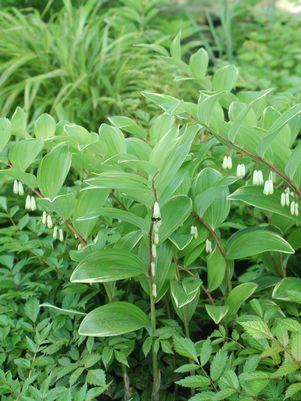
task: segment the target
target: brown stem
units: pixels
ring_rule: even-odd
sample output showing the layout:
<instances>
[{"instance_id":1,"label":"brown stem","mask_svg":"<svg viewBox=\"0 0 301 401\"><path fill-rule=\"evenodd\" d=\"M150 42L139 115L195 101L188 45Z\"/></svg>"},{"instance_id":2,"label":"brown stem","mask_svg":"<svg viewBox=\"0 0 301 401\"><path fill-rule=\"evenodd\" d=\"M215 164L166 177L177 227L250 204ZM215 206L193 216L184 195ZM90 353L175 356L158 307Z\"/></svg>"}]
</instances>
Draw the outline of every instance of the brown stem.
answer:
<instances>
[{"instance_id":1,"label":"brown stem","mask_svg":"<svg viewBox=\"0 0 301 401\"><path fill-rule=\"evenodd\" d=\"M117 202L115 203L118 203L123 210L128 211L128 209L121 200L117 197L116 196L113 192L110 192L110 196Z\"/></svg>"},{"instance_id":2,"label":"brown stem","mask_svg":"<svg viewBox=\"0 0 301 401\"><path fill-rule=\"evenodd\" d=\"M232 288L229 260L227 259L226 252L221 243L215 231L206 221L206 220L201 217L198 213L193 210L192 212L196 219L200 221L205 227L211 235L213 238L221 254L224 258L226 263L227 273L227 280L228 292L230 292Z\"/></svg>"}]
</instances>

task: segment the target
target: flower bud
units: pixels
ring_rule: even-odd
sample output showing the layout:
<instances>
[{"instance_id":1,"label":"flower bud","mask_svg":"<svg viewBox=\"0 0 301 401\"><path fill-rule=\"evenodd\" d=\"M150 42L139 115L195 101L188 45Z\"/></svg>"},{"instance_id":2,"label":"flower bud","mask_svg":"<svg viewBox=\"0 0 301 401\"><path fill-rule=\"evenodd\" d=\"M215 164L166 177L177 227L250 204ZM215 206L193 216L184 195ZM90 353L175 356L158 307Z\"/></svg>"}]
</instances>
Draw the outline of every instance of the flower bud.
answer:
<instances>
[{"instance_id":1,"label":"flower bud","mask_svg":"<svg viewBox=\"0 0 301 401\"><path fill-rule=\"evenodd\" d=\"M232 160L231 156L228 156L227 159L227 167L229 170L232 169Z\"/></svg>"},{"instance_id":2,"label":"flower bud","mask_svg":"<svg viewBox=\"0 0 301 401\"><path fill-rule=\"evenodd\" d=\"M244 164L238 164L237 167L236 173L237 177L242 178L244 177L246 173L246 169Z\"/></svg>"},{"instance_id":3,"label":"flower bud","mask_svg":"<svg viewBox=\"0 0 301 401\"><path fill-rule=\"evenodd\" d=\"M64 234L62 229L59 229L59 240L60 242L64 242Z\"/></svg>"},{"instance_id":4,"label":"flower bud","mask_svg":"<svg viewBox=\"0 0 301 401\"><path fill-rule=\"evenodd\" d=\"M14 180L13 187L13 193L15 194L19 194L19 190L18 181L16 180Z\"/></svg>"},{"instance_id":5,"label":"flower bud","mask_svg":"<svg viewBox=\"0 0 301 401\"><path fill-rule=\"evenodd\" d=\"M155 275L155 263L153 262L151 262L151 274L153 278Z\"/></svg>"},{"instance_id":6,"label":"flower bud","mask_svg":"<svg viewBox=\"0 0 301 401\"><path fill-rule=\"evenodd\" d=\"M283 208L286 204L286 193L282 192L281 195L280 203Z\"/></svg>"},{"instance_id":7,"label":"flower bud","mask_svg":"<svg viewBox=\"0 0 301 401\"><path fill-rule=\"evenodd\" d=\"M258 170L258 185L263 185L264 183L263 174L261 170Z\"/></svg>"},{"instance_id":8,"label":"flower bud","mask_svg":"<svg viewBox=\"0 0 301 401\"><path fill-rule=\"evenodd\" d=\"M276 175L274 171L270 171L269 176L269 180L270 180L274 183L276 180Z\"/></svg>"},{"instance_id":9,"label":"flower bud","mask_svg":"<svg viewBox=\"0 0 301 401\"><path fill-rule=\"evenodd\" d=\"M295 213L295 201L292 201L290 205L290 212L293 216Z\"/></svg>"},{"instance_id":10,"label":"flower bud","mask_svg":"<svg viewBox=\"0 0 301 401\"><path fill-rule=\"evenodd\" d=\"M53 231L53 239L56 240L57 238L58 231L58 227L56 226L54 226Z\"/></svg>"},{"instance_id":11,"label":"flower bud","mask_svg":"<svg viewBox=\"0 0 301 401\"><path fill-rule=\"evenodd\" d=\"M156 200L153 207L153 218L156 219L161 219L161 216L159 204Z\"/></svg>"},{"instance_id":12,"label":"flower bud","mask_svg":"<svg viewBox=\"0 0 301 401\"><path fill-rule=\"evenodd\" d=\"M153 283L152 286L152 294L155 299L157 296L157 287L155 283Z\"/></svg>"},{"instance_id":13,"label":"flower bud","mask_svg":"<svg viewBox=\"0 0 301 401\"><path fill-rule=\"evenodd\" d=\"M78 250L80 250L84 247L83 246L80 242L77 247Z\"/></svg>"},{"instance_id":14,"label":"flower bud","mask_svg":"<svg viewBox=\"0 0 301 401\"><path fill-rule=\"evenodd\" d=\"M155 259L157 255L157 251L156 246L155 244L152 244L152 254Z\"/></svg>"},{"instance_id":15,"label":"flower bud","mask_svg":"<svg viewBox=\"0 0 301 401\"><path fill-rule=\"evenodd\" d=\"M212 245L211 241L207 239L206 241L205 250L206 248L206 253L211 253L212 251Z\"/></svg>"},{"instance_id":16,"label":"flower bud","mask_svg":"<svg viewBox=\"0 0 301 401\"><path fill-rule=\"evenodd\" d=\"M46 224L47 222L47 226L50 230L53 226L53 224L52 219L50 214L48 214L47 217Z\"/></svg>"},{"instance_id":17,"label":"flower bud","mask_svg":"<svg viewBox=\"0 0 301 401\"><path fill-rule=\"evenodd\" d=\"M24 194L24 190L22 182L19 181L18 186L18 194L21 196L25 195Z\"/></svg>"},{"instance_id":18,"label":"flower bud","mask_svg":"<svg viewBox=\"0 0 301 401\"><path fill-rule=\"evenodd\" d=\"M255 170L253 172L253 185L254 185L258 186L259 184L258 172L259 171Z\"/></svg>"},{"instance_id":19,"label":"flower bud","mask_svg":"<svg viewBox=\"0 0 301 401\"><path fill-rule=\"evenodd\" d=\"M46 225L47 219L47 215L45 211L43 211L42 216L42 224L45 225Z\"/></svg>"},{"instance_id":20,"label":"flower bud","mask_svg":"<svg viewBox=\"0 0 301 401\"><path fill-rule=\"evenodd\" d=\"M298 216L299 214L299 206L297 202L295 202L295 208L294 212L295 216Z\"/></svg>"},{"instance_id":21,"label":"flower bud","mask_svg":"<svg viewBox=\"0 0 301 401\"><path fill-rule=\"evenodd\" d=\"M27 195L25 203L25 208L26 210L30 210L31 208L31 199L30 195Z\"/></svg>"},{"instance_id":22,"label":"flower bud","mask_svg":"<svg viewBox=\"0 0 301 401\"><path fill-rule=\"evenodd\" d=\"M222 167L225 171L228 167L228 157L225 155L223 159L222 166Z\"/></svg>"},{"instance_id":23,"label":"flower bud","mask_svg":"<svg viewBox=\"0 0 301 401\"><path fill-rule=\"evenodd\" d=\"M197 227L192 225L191 228L190 234L196 239L198 236L198 231Z\"/></svg>"},{"instance_id":24,"label":"flower bud","mask_svg":"<svg viewBox=\"0 0 301 401\"><path fill-rule=\"evenodd\" d=\"M288 191L285 192L285 202L286 206L289 206L290 204L290 193L288 188Z\"/></svg>"},{"instance_id":25,"label":"flower bud","mask_svg":"<svg viewBox=\"0 0 301 401\"><path fill-rule=\"evenodd\" d=\"M273 181L269 179L265 181L264 186L263 194L268 195L272 195L274 192Z\"/></svg>"},{"instance_id":26,"label":"flower bud","mask_svg":"<svg viewBox=\"0 0 301 401\"><path fill-rule=\"evenodd\" d=\"M31 195L30 202L30 209L33 211L37 210L36 209L36 202L34 197L32 196Z\"/></svg>"}]
</instances>

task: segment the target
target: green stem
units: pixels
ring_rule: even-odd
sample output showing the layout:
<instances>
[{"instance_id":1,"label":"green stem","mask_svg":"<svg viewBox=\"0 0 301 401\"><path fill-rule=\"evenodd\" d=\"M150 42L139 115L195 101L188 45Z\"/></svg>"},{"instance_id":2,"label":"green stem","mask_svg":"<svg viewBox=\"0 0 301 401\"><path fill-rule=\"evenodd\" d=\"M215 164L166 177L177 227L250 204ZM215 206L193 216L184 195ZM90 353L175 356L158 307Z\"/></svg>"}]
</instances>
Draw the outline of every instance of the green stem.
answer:
<instances>
[{"instance_id":1,"label":"green stem","mask_svg":"<svg viewBox=\"0 0 301 401\"><path fill-rule=\"evenodd\" d=\"M153 379L153 385L152 390L151 401L159 401L160 376L160 374L157 355L155 348L155 343L156 321L156 316L155 301L154 297L152 293L152 280L149 280L150 300L151 319L152 341L152 357Z\"/></svg>"}]
</instances>

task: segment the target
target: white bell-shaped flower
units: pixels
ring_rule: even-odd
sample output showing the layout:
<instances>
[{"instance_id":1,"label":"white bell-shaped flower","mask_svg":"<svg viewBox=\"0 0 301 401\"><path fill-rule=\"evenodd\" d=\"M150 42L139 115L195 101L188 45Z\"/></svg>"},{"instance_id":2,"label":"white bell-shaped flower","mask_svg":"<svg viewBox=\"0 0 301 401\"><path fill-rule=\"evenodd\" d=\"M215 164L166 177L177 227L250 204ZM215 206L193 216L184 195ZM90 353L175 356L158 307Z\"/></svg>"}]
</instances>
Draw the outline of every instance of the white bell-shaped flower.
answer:
<instances>
[{"instance_id":1,"label":"white bell-shaped flower","mask_svg":"<svg viewBox=\"0 0 301 401\"><path fill-rule=\"evenodd\" d=\"M13 187L13 193L15 194L19 194L19 188L18 181L16 180L14 180Z\"/></svg>"},{"instance_id":2,"label":"white bell-shaped flower","mask_svg":"<svg viewBox=\"0 0 301 401\"><path fill-rule=\"evenodd\" d=\"M47 219L47 214L44 210L43 212L42 215L42 224L45 225L46 225Z\"/></svg>"},{"instance_id":3,"label":"white bell-shaped flower","mask_svg":"<svg viewBox=\"0 0 301 401\"><path fill-rule=\"evenodd\" d=\"M47 222L46 220L47 226L50 230L53 226L53 224L52 219L50 214L48 214L47 217Z\"/></svg>"},{"instance_id":4,"label":"white bell-shaped flower","mask_svg":"<svg viewBox=\"0 0 301 401\"><path fill-rule=\"evenodd\" d=\"M59 240L60 242L64 242L64 234L62 229L59 229ZM97 236L96 238L96 243L97 241Z\"/></svg>"},{"instance_id":5,"label":"white bell-shaped flower","mask_svg":"<svg viewBox=\"0 0 301 401\"><path fill-rule=\"evenodd\" d=\"M286 193L282 192L281 194L280 203L282 207L286 206Z\"/></svg>"},{"instance_id":6,"label":"white bell-shaped flower","mask_svg":"<svg viewBox=\"0 0 301 401\"><path fill-rule=\"evenodd\" d=\"M53 231L53 239L56 240L57 238L58 231L58 227L56 226L54 226Z\"/></svg>"},{"instance_id":7,"label":"white bell-shaped flower","mask_svg":"<svg viewBox=\"0 0 301 401\"><path fill-rule=\"evenodd\" d=\"M36 202L34 197L32 196L31 195L30 202L30 209L33 211L37 210L36 209Z\"/></svg>"},{"instance_id":8,"label":"white bell-shaped flower","mask_svg":"<svg viewBox=\"0 0 301 401\"><path fill-rule=\"evenodd\" d=\"M31 199L30 195L27 195L25 203L25 208L26 210L30 210L31 208Z\"/></svg>"},{"instance_id":9,"label":"white bell-shaped flower","mask_svg":"<svg viewBox=\"0 0 301 401\"><path fill-rule=\"evenodd\" d=\"M25 195L24 194L24 188L22 182L19 181L18 184L18 194L21 196Z\"/></svg>"},{"instance_id":10,"label":"white bell-shaped flower","mask_svg":"<svg viewBox=\"0 0 301 401\"><path fill-rule=\"evenodd\" d=\"M225 171L228 167L228 157L225 155L223 159L222 166L222 167Z\"/></svg>"},{"instance_id":11,"label":"white bell-shaped flower","mask_svg":"<svg viewBox=\"0 0 301 401\"><path fill-rule=\"evenodd\" d=\"M160 209L159 204L157 201L155 201L153 209L153 218L156 219L160 219L161 217Z\"/></svg>"},{"instance_id":12,"label":"white bell-shaped flower","mask_svg":"<svg viewBox=\"0 0 301 401\"><path fill-rule=\"evenodd\" d=\"M207 238L205 245L206 254L207 253L211 253L212 251L212 244L210 240L208 239Z\"/></svg>"},{"instance_id":13,"label":"white bell-shaped flower","mask_svg":"<svg viewBox=\"0 0 301 401\"><path fill-rule=\"evenodd\" d=\"M198 236L198 230L196 226L192 225L191 228L190 234L196 239Z\"/></svg>"}]
</instances>

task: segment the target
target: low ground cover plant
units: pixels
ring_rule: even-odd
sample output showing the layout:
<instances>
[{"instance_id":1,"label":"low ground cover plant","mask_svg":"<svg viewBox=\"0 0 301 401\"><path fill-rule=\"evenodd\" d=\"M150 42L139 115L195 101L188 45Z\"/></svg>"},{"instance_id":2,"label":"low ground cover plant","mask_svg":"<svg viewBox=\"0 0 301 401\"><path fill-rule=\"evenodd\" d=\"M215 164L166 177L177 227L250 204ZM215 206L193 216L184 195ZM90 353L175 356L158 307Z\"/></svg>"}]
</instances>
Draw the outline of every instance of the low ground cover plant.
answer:
<instances>
[{"instance_id":1,"label":"low ground cover plant","mask_svg":"<svg viewBox=\"0 0 301 401\"><path fill-rule=\"evenodd\" d=\"M7 316L1 324L6 341L3 345L1 384L0 390L4 399L87 400L94 399L219 401L300 399L300 324L301 282L297 257L301 245L299 204L300 200L301 160L299 139L301 105L297 104L280 112L273 105L273 93L268 89L256 92L235 90L239 70L232 64L218 69L213 76L207 75L209 57L204 49L199 49L188 59L182 60L180 34L171 43L169 62L177 67L179 86L195 87L197 103L163 93L143 92L144 99L158 108L157 116L143 126L126 116L112 116L94 132L74 123L59 121L44 112L28 127L26 113L18 107L11 119L1 118L1 178L10 200L13 196L22 207L13 238L23 244L19 256L14 245L4 249L3 263L12 291L21 288L26 303L21 307L29 321L17 323L28 328L26 350L16 341L17 347L12 355L6 350L13 348L8 337L14 316ZM33 297L20 280L25 273L34 275L38 289ZM9 231L15 215L3 200L4 218ZM41 276L51 281L40 287ZM46 365L41 377L36 370ZM25 267L25 254L30 264Z\"/></svg>"}]
</instances>

